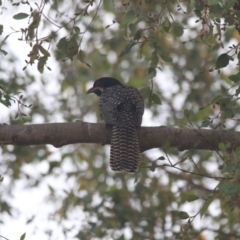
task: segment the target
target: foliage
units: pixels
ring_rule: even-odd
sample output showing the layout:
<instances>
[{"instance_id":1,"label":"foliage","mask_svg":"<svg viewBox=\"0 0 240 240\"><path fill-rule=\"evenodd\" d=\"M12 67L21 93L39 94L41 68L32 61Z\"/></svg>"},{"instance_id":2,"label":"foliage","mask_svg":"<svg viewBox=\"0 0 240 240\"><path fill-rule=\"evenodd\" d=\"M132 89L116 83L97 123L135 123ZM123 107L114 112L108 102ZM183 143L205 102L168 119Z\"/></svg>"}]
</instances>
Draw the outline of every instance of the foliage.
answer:
<instances>
[{"instance_id":1,"label":"foliage","mask_svg":"<svg viewBox=\"0 0 240 240\"><path fill-rule=\"evenodd\" d=\"M62 121L72 121L76 119L100 121L98 115L92 114L98 111L97 99L85 95L87 87L91 85L92 81L102 76L113 76L132 86L141 88L141 92L146 101L146 111L153 124L194 128L207 127L213 129L225 129L238 130L240 82L240 2L236 0L213 0L179 1L171 0L149 1L56 1L38 1L34 2L25 0L2 6L3 15L9 14L16 25L9 30L8 22L2 22L0 26L0 52L1 56L0 75L0 104L10 108L9 124L15 124ZM13 201L18 198L19 183L30 192L34 189L38 188L45 192L47 204L53 206L48 213L46 209L47 221L58 222L56 229L52 228L50 224L46 226L45 233L52 239L56 236L55 232L60 232L64 238L89 239L188 239L239 239L240 153L239 148L234 152L228 152L229 145L220 143L218 152L200 151L192 150L181 152L169 148L167 144L159 151L150 151L144 155L139 171L134 175L114 173L109 170L108 155L101 146L90 146L86 144L64 147L56 151L49 146L19 147L2 146L2 152L0 186L5 193L0 200L1 212L0 220L3 224L7 215L16 218ZM38 214L34 211L31 217L26 217L26 224L37 225ZM20 51L21 47L26 45L28 50ZM201 218L200 225L196 224L197 218ZM20 239L26 238L24 233Z\"/></svg>"}]
</instances>

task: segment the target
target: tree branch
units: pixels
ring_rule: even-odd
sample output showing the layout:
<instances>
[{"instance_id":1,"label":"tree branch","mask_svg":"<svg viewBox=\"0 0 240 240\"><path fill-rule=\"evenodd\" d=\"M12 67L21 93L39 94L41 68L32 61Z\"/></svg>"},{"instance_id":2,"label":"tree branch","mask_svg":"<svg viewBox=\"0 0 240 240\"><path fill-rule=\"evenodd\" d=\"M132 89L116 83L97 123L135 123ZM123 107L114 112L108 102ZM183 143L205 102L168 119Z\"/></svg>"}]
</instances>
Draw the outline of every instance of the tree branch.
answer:
<instances>
[{"instance_id":1,"label":"tree branch","mask_svg":"<svg viewBox=\"0 0 240 240\"><path fill-rule=\"evenodd\" d=\"M50 144L56 147L60 147L68 144L81 143L85 143L110 144L111 133L111 129L106 129L105 124L99 123L90 123L79 121L71 123L55 123L43 124L21 125L23 126L15 125L0 124L0 144L5 145L31 145ZM192 149L203 150L219 150L218 144L221 142L224 143L230 143L229 151L233 150L240 146L240 132L236 132L228 130L224 130L190 129L184 129L161 126L157 127L141 127L138 132L139 136L140 148L142 152L154 148L159 148L167 144L170 147L176 148L180 151Z\"/></svg>"}]
</instances>

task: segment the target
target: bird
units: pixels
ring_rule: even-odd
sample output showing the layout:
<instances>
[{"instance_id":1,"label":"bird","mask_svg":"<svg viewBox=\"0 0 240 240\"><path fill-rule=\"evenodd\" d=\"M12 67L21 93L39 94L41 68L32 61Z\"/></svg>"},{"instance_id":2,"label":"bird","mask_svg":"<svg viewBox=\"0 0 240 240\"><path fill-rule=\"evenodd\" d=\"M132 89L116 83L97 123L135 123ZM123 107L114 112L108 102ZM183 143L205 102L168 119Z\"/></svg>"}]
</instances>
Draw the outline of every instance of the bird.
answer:
<instances>
[{"instance_id":1,"label":"bird","mask_svg":"<svg viewBox=\"0 0 240 240\"><path fill-rule=\"evenodd\" d=\"M140 160L140 151L137 130L141 126L143 113L144 113L144 100L140 93L136 88L129 86L125 86L117 79L110 77L103 77L98 79L94 82L93 87L88 90L86 94L94 93L100 98L99 102L100 114L101 119L105 121L106 126L112 126L112 130L110 154L110 167L113 171L133 173L137 171Z\"/></svg>"}]
</instances>

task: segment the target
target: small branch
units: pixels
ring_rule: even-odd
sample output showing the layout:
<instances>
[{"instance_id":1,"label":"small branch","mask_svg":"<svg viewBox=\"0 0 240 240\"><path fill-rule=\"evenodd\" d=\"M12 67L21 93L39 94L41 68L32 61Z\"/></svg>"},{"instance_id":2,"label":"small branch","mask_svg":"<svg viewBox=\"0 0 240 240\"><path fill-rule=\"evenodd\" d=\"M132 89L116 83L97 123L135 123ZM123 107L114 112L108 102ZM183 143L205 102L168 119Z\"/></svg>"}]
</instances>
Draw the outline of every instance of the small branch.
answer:
<instances>
[{"instance_id":1,"label":"small branch","mask_svg":"<svg viewBox=\"0 0 240 240\"><path fill-rule=\"evenodd\" d=\"M217 180L223 180L228 181L226 180L230 180L234 179L229 177L225 177L211 176L204 173L201 173L191 172L187 170L177 167L173 165L167 164L159 164L161 165L157 165L154 167L159 168L165 169L167 167L174 168L183 172L186 173L193 175L209 178Z\"/></svg>"},{"instance_id":2,"label":"small branch","mask_svg":"<svg viewBox=\"0 0 240 240\"><path fill-rule=\"evenodd\" d=\"M5 237L0 235L0 238L2 238L6 240L10 240L9 239Z\"/></svg>"}]
</instances>

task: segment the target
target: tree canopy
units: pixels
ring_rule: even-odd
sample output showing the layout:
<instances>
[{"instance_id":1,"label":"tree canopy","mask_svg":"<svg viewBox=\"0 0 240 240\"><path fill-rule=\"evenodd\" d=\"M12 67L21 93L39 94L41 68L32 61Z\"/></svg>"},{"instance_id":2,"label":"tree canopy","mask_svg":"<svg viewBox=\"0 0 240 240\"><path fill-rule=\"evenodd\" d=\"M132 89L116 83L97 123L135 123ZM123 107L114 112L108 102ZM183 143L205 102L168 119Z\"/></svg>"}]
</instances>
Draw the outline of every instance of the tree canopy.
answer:
<instances>
[{"instance_id":1,"label":"tree canopy","mask_svg":"<svg viewBox=\"0 0 240 240\"><path fill-rule=\"evenodd\" d=\"M0 208L1 238L13 239L13 232L8 231L11 220L24 222L24 227L16 230L21 240L35 238L50 239L240 239L239 203L240 199L240 134L239 130L240 110L239 100L240 88L240 0L147 0L105 1L101 0L59 1L40 0L0 1L1 10L0 33L0 144ZM109 148L111 129L106 129L100 118L97 97L86 95L86 91L96 78L110 76L118 79L124 84L138 88L145 100L145 110L142 127L138 132L142 155L138 171L134 174L112 172L109 167Z\"/></svg>"}]
</instances>

